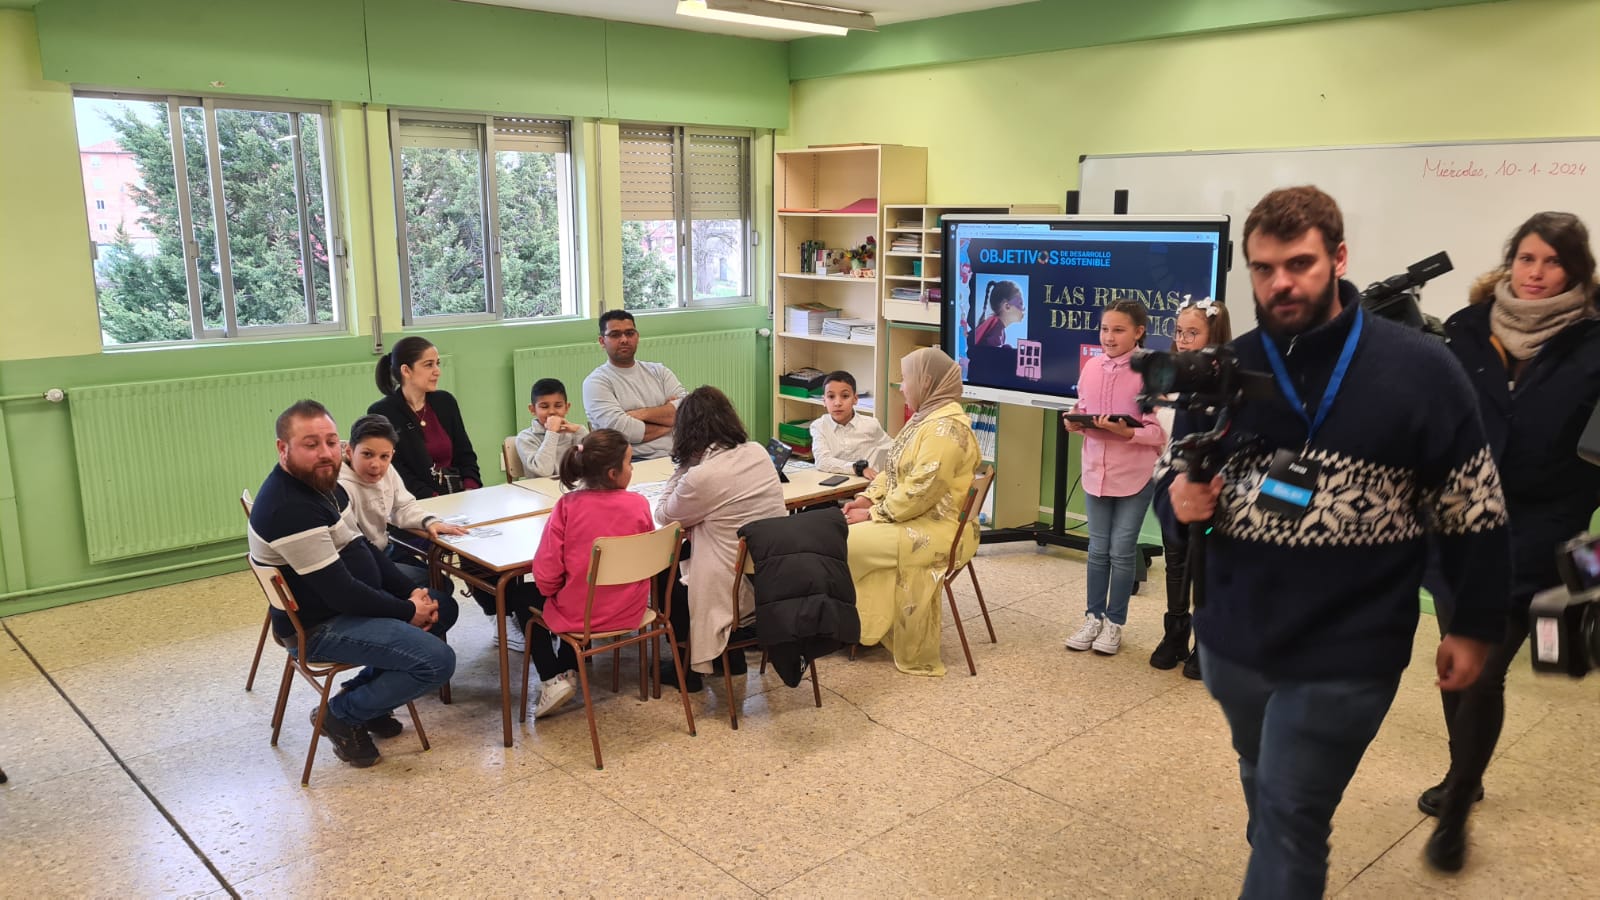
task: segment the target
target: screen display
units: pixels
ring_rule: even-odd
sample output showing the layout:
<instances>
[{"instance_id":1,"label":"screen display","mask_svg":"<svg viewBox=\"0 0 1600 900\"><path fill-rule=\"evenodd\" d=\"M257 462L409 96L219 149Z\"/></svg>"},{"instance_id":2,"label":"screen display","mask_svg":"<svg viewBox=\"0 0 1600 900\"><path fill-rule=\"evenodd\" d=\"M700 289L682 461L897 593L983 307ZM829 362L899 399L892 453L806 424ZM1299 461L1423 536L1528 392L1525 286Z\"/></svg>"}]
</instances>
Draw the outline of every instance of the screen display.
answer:
<instances>
[{"instance_id":1,"label":"screen display","mask_svg":"<svg viewBox=\"0 0 1600 900\"><path fill-rule=\"evenodd\" d=\"M944 349L960 363L968 397L1051 406L1076 397L1081 363L1102 352L1099 342L1100 315L1108 303L1121 299L1139 300L1150 313L1145 346L1156 350L1170 347L1177 307L1186 296L1221 300L1228 262L1228 221L1227 217L1156 218L947 216L944 223L942 336Z\"/></svg>"}]
</instances>

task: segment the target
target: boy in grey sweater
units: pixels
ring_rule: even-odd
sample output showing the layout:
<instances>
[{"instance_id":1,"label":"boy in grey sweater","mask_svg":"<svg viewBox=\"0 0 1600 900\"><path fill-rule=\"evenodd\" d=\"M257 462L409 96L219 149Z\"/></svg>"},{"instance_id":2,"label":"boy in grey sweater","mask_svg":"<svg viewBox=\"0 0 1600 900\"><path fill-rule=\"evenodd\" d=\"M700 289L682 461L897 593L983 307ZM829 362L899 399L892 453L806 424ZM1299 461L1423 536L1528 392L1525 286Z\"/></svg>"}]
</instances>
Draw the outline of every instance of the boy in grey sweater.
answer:
<instances>
[{"instance_id":1,"label":"boy in grey sweater","mask_svg":"<svg viewBox=\"0 0 1600 900\"><path fill-rule=\"evenodd\" d=\"M551 477L556 475L561 459L569 448L580 442L589 432L585 427L567 419L571 409L564 384L553 377L537 380L532 387L529 408L534 417L532 424L517 435L516 448L527 477Z\"/></svg>"}]
</instances>

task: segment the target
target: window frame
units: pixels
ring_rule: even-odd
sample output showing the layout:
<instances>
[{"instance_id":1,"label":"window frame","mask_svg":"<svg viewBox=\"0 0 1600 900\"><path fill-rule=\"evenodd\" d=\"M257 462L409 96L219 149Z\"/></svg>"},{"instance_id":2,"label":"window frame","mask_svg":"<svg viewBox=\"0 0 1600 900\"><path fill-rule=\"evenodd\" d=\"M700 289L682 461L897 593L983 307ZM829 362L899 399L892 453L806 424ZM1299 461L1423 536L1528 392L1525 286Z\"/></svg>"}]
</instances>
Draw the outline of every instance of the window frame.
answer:
<instances>
[{"instance_id":1,"label":"window frame","mask_svg":"<svg viewBox=\"0 0 1600 900\"><path fill-rule=\"evenodd\" d=\"M341 334L349 332L345 283L347 250L341 228L338 186L335 177L332 104L325 103L228 96L83 89L73 91L74 101L80 98L163 104L166 108L181 234L187 300L190 314L191 337L176 340L101 345L108 349L173 347L201 343L276 338L286 336ZM232 277L232 251L228 245L226 216L219 211L224 194L215 116L218 109L291 114L291 148L295 171L295 204L299 225L303 293L309 322L274 325L238 325ZM224 323L222 328L207 327L204 320L187 160L183 150L182 109L199 108L204 118L208 173ZM312 267L304 264L309 245L309 213L300 125L292 113L319 117L318 145L327 231L329 300L332 321L318 322ZM95 313L100 314L97 289Z\"/></svg>"},{"instance_id":2,"label":"window frame","mask_svg":"<svg viewBox=\"0 0 1600 900\"><path fill-rule=\"evenodd\" d=\"M623 309L636 314L652 314L688 310L758 305L760 301L756 284L756 256L759 238L755 214L756 146L759 135L756 129L631 120L618 123L619 142L629 129L654 130L670 129L672 133L673 161L672 186L676 251L677 303L670 307L633 309L626 306L627 298L623 297ZM690 134L741 138L745 140L743 159L744 177L740 199L740 218L744 234L744 251L742 258L744 293L739 296L696 298L694 281L693 212L691 204L689 169ZM622 217L617 233L620 248Z\"/></svg>"},{"instance_id":3,"label":"window frame","mask_svg":"<svg viewBox=\"0 0 1600 900\"><path fill-rule=\"evenodd\" d=\"M495 323L524 324L569 320L584 317L581 286L583 252L579 223L578 155L579 122L570 116L527 114L481 114L395 108L389 109L389 138L401 295L401 320L405 327L466 325ZM406 218L402 162L402 125L411 121L434 122L470 126L476 130L481 176L478 194L482 216L486 302L483 312L447 313L418 316L414 310L408 225ZM557 169L558 231L560 267L561 313L545 316L507 316L498 188L498 144L495 124L497 119L528 119L566 123L566 162ZM506 152L527 152L508 147Z\"/></svg>"}]
</instances>

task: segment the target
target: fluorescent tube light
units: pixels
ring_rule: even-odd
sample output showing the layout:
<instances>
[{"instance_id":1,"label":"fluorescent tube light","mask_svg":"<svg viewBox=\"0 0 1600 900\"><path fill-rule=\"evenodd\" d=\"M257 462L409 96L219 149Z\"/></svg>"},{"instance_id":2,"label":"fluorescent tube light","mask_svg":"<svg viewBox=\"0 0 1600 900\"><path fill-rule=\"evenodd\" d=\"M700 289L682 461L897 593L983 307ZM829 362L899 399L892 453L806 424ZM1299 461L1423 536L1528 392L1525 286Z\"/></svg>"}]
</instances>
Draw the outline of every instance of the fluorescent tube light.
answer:
<instances>
[{"instance_id":1,"label":"fluorescent tube light","mask_svg":"<svg viewBox=\"0 0 1600 900\"><path fill-rule=\"evenodd\" d=\"M780 0L677 0L676 14L732 23L797 31L816 34L845 35L851 29L876 31L875 22L870 15L851 10Z\"/></svg>"}]
</instances>

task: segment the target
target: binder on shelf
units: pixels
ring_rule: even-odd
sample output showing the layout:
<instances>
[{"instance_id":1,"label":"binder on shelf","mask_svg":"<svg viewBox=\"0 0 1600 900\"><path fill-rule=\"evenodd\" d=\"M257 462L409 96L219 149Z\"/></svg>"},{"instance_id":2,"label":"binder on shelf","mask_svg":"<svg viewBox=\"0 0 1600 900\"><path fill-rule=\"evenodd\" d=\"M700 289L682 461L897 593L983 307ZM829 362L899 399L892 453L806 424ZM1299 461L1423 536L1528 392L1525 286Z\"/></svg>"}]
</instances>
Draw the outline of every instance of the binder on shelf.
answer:
<instances>
[{"instance_id":1,"label":"binder on shelf","mask_svg":"<svg viewBox=\"0 0 1600 900\"><path fill-rule=\"evenodd\" d=\"M824 304L815 302L787 307L787 330L792 333L805 334L822 334L824 322L828 319L838 317L841 311L837 308L829 307Z\"/></svg>"}]
</instances>

